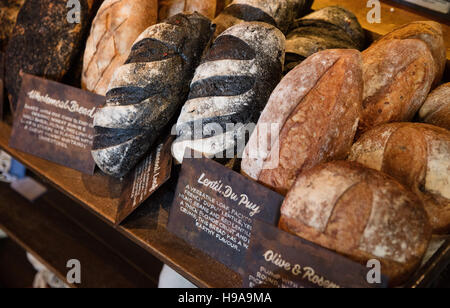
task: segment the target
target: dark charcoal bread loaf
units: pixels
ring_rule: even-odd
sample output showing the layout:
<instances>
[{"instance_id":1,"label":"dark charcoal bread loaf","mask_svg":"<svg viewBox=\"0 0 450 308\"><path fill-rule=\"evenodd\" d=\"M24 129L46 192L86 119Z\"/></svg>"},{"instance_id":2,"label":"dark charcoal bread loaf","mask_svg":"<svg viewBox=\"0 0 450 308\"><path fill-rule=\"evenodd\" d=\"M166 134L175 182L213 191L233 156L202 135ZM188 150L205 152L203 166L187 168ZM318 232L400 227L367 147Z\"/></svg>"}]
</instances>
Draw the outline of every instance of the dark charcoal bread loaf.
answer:
<instances>
[{"instance_id":1,"label":"dark charcoal bread loaf","mask_svg":"<svg viewBox=\"0 0 450 308\"><path fill-rule=\"evenodd\" d=\"M93 1L81 0L80 23L68 23L67 18L69 11L66 0L27 0L18 16L16 25L6 51L6 87L12 101L13 108L16 108L18 95L20 90L22 78L20 72L28 73L56 81L60 81L72 66L83 48L83 39L89 28L91 12Z\"/></svg>"},{"instance_id":2,"label":"dark charcoal bread loaf","mask_svg":"<svg viewBox=\"0 0 450 308\"><path fill-rule=\"evenodd\" d=\"M354 49L363 50L365 43L365 34L355 15L346 9L335 6L327 7L298 20L294 23L293 30L287 35L285 73L289 71L313 54L326 49Z\"/></svg>"},{"instance_id":3,"label":"dark charcoal bread loaf","mask_svg":"<svg viewBox=\"0 0 450 308\"><path fill-rule=\"evenodd\" d=\"M107 93L107 104L96 113L94 121L96 132L92 154L97 164L105 173L117 177L123 177L137 164L160 135L163 129L185 101L189 90L189 85L204 50L210 41L215 29L210 20L197 13L176 15L159 24L150 27L141 34L133 45L130 55L126 63L116 71Z\"/></svg>"},{"instance_id":4,"label":"dark charcoal bread loaf","mask_svg":"<svg viewBox=\"0 0 450 308\"><path fill-rule=\"evenodd\" d=\"M227 29L241 22L265 22L278 27L281 31L286 32L297 17L310 8L311 4L311 0L235 0L229 5L223 11L213 22L217 25L216 36L220 34Z\"/></svg>"},{"instance_id":5,"label":"dark charcoal bread loaf","mask_svg":"<svg viewBox=\"0 0 450 308\"><path fill-rule=\"evenodd\" d=\"M178 162L182 162L186 148L191 148L209 157L222 158L225 152L230 151L231 155L226 155L227 158L244 149L236 149L237 145L245 146L246 133L251 125L257 121L272 91L281 79L282 68L284 59L285 37L278 29L265 23L254 22L239 24L227 30L218 37L198 68L191 86L189 99L183 108L177 124L177 132L179 137L173 145L172 152ZM229 126L235 124L234 128Z\"/></svg>"},{"instance_id":6,"label":"dark charcoal bread loaf","mask_svg":"<svg viewBox=\"0 0 450 308\"><path fill-rule=\"evenodd\" d=\"M16 23L17 16L21 8L25 1L26 0L0 0L0 51L4 51L7 45L9 39L12 34L14 27Z\"/></svg>"}]
</instances>

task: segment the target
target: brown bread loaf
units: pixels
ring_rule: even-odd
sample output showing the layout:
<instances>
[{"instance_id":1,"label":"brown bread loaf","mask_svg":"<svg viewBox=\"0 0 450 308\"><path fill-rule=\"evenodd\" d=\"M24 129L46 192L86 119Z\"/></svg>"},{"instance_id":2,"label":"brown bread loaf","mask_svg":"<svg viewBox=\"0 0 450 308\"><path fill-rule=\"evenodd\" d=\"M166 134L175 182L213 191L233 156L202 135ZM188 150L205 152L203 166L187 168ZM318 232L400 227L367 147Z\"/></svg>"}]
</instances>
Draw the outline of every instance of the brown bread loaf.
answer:
<instances>
[{"instance_id":1,"label":"brown bread loaf","mask_svg":"<svg viewBox=\"0 0 450 308\"><path fill-rule=\"evenodd\" d=\"M362 63L361 54L356 50L325 50L310 57L288 74L275 89L245 149L242 162L242 172L248 176L283 194L289 190L299 173L320 163L338 159L346 159L354 139L359 120L363 89L362 74ZM278 125L279 137L271 135L269 147L261 146L260 141L260 130L271 125Z\"/></svg>"},{"instance_id":2,"label":"brown bread loaf","mask_svg":"<svg viewBox=\"0 0 450 308\"><path fill-rule=\"evenodd\" d=\"M177 14L184 12L197 12L211 19L214 19L216 15L216 11L219 9L220 3L224 0L160 0L158 4L159 4L159 21L162 21Z\"/></svg>"},{"instance_id":3,"label":"brown bread loaf","mask_svg":"<svg viewBox=\"0 0 450 308\"><path fill-rule=\"evenodd\" d=\"M157 22L158 10L158 5L157 0L105 0L100 8L93 22L90 35L87 41L86 46L83 63L82 88L100 95L105 95L115 70L125 62L129 55L131 47L136 38L146 29Z\"/></svg>"},{"instance_id":4,"label":"brown bread loaf","mask_svg":"<svg viewBox=\"0 0 450 308\"><path fill-rule=\"evenodd\" d=\"M4 51L15 26L17 17L20 9L26 0L1 0L0 3L0 51Z\"/></svg>"},{"instance_id":5,"label":"brown bread loaf","mask_svg":"<svg viewBox=\"0 0 450 308\"><path fill-rule=\"evenodd\" d=\"M419 112L419 119L423 122L437 126L445 128L450 131L450 83L446 83L435 90L429 95L426 101Z\"/></svg>"},{"instance_id":6,"label":"brown bread loaf","mask_svg":"<svg viewBox=\"0 0 450 308\"><path fill-rule=\"evenodd\" d=\"M364 134L353 147L349 159L389 174L405 185L418 195L423 201L432 226L435 233L448 233L450 229L450 132L444 129L425 124L413 123L395 123L380 126Z\"/></svg>"},{"instance_id":7,"label":"brown bread loaf","mask_svg":"<svg viewBox=\"0 0 450 308\"><path fill-rule=\"evenodd\" d=\"M439 23L431 21L420 21L414 22L402 26L396 29L384 36L373 45L376 45L385 41L395 39L418 39L426 43L433 56L435 62L436 74L433 84L433 88L440 84L443 76L446 64L446 50L442 27Z\"/></svg>"},{"instance_id":8,"label":"brown bread loaf","mask_svg":"<svg viewBox=\"0 0 450 308\"><path fill-rule=\"evenodd\" d=\"M427 46L423 41L416 39L410 39L400 40L395 39L391 40L384 40L372 46L363 53L364 94L363 105L363 114L360 126L360 131L365 131L380 124L411 121L423 104L430 91L436 75L435 63L432 55Z\"/></svg>"},{"instance_id":9,"label":"brown bread loaf","mask_svg":"<svg viewBox=\"0 0 450 308\"><path fill-rule=\"evenodd\" d=\"M382 273L389 277L391 286L395 286L405 281L420 264L431 239L431 229L421 201L416 195L406 189L392 178L382 173L351 162L340 161L320 165L300 175L283 203L281 210L280 228L307 240L337 252L365 265L372 259L380 260Z\"/></svg>"}]
</instances>

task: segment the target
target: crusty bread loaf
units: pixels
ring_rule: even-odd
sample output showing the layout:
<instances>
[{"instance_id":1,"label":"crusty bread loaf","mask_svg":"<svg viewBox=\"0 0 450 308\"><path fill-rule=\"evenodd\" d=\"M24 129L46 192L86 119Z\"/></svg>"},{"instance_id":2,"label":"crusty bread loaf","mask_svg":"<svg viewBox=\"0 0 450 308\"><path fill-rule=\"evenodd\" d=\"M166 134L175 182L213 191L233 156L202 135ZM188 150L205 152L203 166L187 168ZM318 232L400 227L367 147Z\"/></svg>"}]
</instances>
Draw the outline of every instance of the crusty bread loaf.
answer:
<instances>
[{"instance_id":1,"label":"crusty bread loaf","mask_svg":"<svg viewBox=\"0 0 450 308\"><path fill-rule=\"evenodd\" d=\"M349 159L363 164L371 168L382 171L394 177L413 191L424 201L425 208L429 216L431 225L435 233L446 233L450 231L450 131L426 124L412 123L393 123L377 127L363 135L353 147Z\"/></svg>"},{"instance_id":2,"label":"crusty bread loaf","mask_svg":"<svg viewBox=\"0 0 450 308\"><path fill-rule=\"evenodd\" d=\"M364 85L363 116L361 121L360 130L365 131L378 125L393 122L404 122L411 121L423 104L431 89L436 73L433 56L424 42L417 39L409 39L401 40L394 39L390 40L384 40L372 46L363 53L364 69Z\"/></svg>"},{"instance_id":3,"label":"crusty bread loaf","mask_svg":"<svg viewBox=\"0 0 450 308\"><path fill-rule=\"evenodd\" d=\"M4 51L15 26L17 17L21 7L24 4L25 0L2 0L0 3L0 51Z\"/></svg>"},{"instance_id":4,"label":"crusty bread loaf","mask_svg":"<svg viewBox=\"0 0 450 308\"><path fill-rule=\"evenodd\" d=\"M246 134L258 119L272 91L280 80L283 68L285 44L285 36L276 28L266 23L252 22L237 25L228 29L217 38L202 60L202 64L197 68L195 76L192 82L189 98L183 108L177 124L177 131L178 137L172 148L172 152L177 162L182 163L186 149L190 148L209 157L218 159L233 158L241 155L247 139Z\"/></svg>"},{"instance_id":5,"label":"crusty bread loaf","mask_svg":"<svg viewBox=\"0 0 450 308\"><path fill-rule=\"evenodd\" d=\"M437 126L445 128L450 131L450 83L446 83L435 90L429 95L426 101L422 107L419 112L419 119L423 122Z\"/></svg>"},{"instance_id":6,"label":"crusty bread loaf","mask_svg":"<svg viewBox=\"0 0 450 308\"><path fill-rule=\"evenodd\" d=\"M362 74L362 63L361 54L355 50L326 50L313 55L289 73L281 82L274 91L245 149L242 162L242 170L244 174L285 195L294 182L298 174L320 163L338 159L345 159L349 152L355 136L360 116L363 89ZM272 125L278 125L279 136L269 135L271 142L268 147L260 146L267 139L262 130Z\"/></svg>"},{"instance_id":7,"label":"crusty bread loaf","mask_svg":"<svg viewBox=\"0 0 450 308\"><path fill-rule=\"evenodd\" d=\"M132 45L136 38L146 29L157 22L158 12L157 0L105 0L99 10L93 22L90 35L87 41L86 46L83 63L82 88L100 95L105 95L112 77L116 69L124 63L128 57Z\"/></svg>"},{"instance_id":8,"label":"crusty bread loaf","mask_svg":"<svg viewBox=\"0 0 450 308\"><path fill-rule=\"evenodd\" d=\"M231 4L224 9L221 14L218 15L214 22L217 26L216 35L217 36L227 29L239 23L255 21L260 22L265 22L278 27L282 32L287 32L294 21L301 11L306 11L310 2L306 0L234 0Z\"/></svg>"},{"instance_id":9,"label":"crusty bread loaf","mask_svg":"<svg viewBox=\"0 0 450 308\"><path fill-rule=\"evenodd\" d=\"M392 178L382 173L355 163L340 161L320 165L300 175L283 203L281 210L280 228L305 239L337 252L365 265L372 259L380 260L382 273L388 277L392 286L402 284L419 265L428 247L431 236L431 229L421 201L416 195L406 189Z\"/></svg>"},{"instance_id":10,"label":"crusty bread loaf","mask_svg":"<svg viewBox=\"0 0 450 308\"><path fill-rule=\"evenodd\" d=\"M373 45L376 45L385 41L395 39L418 39L426 43L433 56L435 62L436 74L433 84L433 88L440 84L443 76L446 64L446 50L442 27L439 23L431 21L419 21L417 22L413 22L402 26L396 29L384 36Z\"/></svg>"},{"instance_id":11,"label":"crusty bread loaf","mask_svg":"<svg viewBox=\"0 0 450 308\"><path fill-rule=\"evenodd\" d=\"M163 21L165 19L173 16L183 12L197 12L213 20L216 16L216 11L218 8L220 0L159 0L159 21Z\"/></svg>"},{"instance_id":12,"label":"crusty bread loaf","mask_svg":"<svg viewBox=\"0 0 450 308\"><path fill-rule=\"evenodd\" d=\"M210 20L198 13L188 14L183 13L174 16L159 24L150 27L141 34L133 45L130 55L125 64L117 69L107 93L107 104L95 113L94 124L96 132L92 154L98 166L106 173L115 177L123 177L137 164L150 147L163 132L163 130L185 101L189 90L189 85L204 50L210 41L215 29L212 25Z\"/></svg>"}]
</instances>

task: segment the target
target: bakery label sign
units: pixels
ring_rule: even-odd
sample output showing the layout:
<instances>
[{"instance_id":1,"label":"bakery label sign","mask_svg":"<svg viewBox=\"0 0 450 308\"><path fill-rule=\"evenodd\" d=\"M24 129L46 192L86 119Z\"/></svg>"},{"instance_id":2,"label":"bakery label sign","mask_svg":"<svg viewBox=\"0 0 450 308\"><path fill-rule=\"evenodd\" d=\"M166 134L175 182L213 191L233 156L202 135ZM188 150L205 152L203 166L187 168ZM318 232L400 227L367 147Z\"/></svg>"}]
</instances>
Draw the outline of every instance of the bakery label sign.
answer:
<instances>
[{"instance_id":1,"label":"bakery label sign","mask_svg":"<svg viewBox=\"0 0 450 308\"><path fill-rule=\"evenodd\" d=\"M279 210L283 200L282 196L246 178L214 161L204 158L197 159L193 158L185 158L181 170L175 196L170 212L168 230L235 271L240 272L252 237L253 229L253 223L257 218L275 226L279 218Z\"/></svg>"},{"instance_id":2,"label":"bakery label sign","mask_svg":"<svg viewBox=\"0 0 450 308\"><path fill-rule=\"evenodd\" d=\"M18 106L15 115L13 129L9 145L13 148L79 171L88 174L93 174L96 165L91 154L94 135L93 119L97 107L104 104L105 98L95 94L41 78L30 75L24 73Z\"/></svg>"},{"instance_id":3,"label":"bakery label sign","mask_svg":"<svg viewBox=\"0 0 450 308\"><path fill-rule=\"evenodd\" d=\"M334 252L314 244L260 221L255 221L253 228L253 237L247 254L244 268L243 283L243 288L388 288L388 279L381 275L380 283L374 283L370 276L372 268L366 267Z\"/></svg>"}]
</instances>

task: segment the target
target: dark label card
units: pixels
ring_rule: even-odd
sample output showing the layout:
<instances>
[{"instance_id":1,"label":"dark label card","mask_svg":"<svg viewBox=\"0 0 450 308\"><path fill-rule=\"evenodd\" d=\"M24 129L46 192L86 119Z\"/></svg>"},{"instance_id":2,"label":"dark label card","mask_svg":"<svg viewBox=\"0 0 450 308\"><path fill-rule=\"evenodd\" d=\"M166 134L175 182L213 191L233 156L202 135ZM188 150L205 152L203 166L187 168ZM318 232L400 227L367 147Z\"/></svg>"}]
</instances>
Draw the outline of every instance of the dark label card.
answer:
<instances>
[{"instance_id":1,"label":"dark label card","mask_svg":"<svg viewBox=\"0 0 450 308\"><path fill-rule=\"evenodd\" d=\"M82 90L51 81L25 74L23 80L18 105L15 116L12 134L10 142L11 147L87 174L93 174L95 163L91 155L91 150L94 136L93 119L96 108L105 103L105 98Z\"/></svg>"},{"instance_id":2,"label":"dark label card","mask_svg":"<svg viewBox=\"0 0 450 308\"><path fill-rule=\"evenodd\" d=\"M116 224L120 224L159 188L171 177L172 160L171 147L174 137L170 136L156 146L156 149L145 158L125 179L125 187L122 193L121 200L116 220Z\"/></svg>"},{"instance_id":3,"label":"dark label card","mask_svg":"<svg viewBox=\"0 0 450 308\"><path fill-rule=\"evenodd\" d=\"M168 228L173 233L235 271L239 272L243 262L252 237L253 221L258 219L274 225L278 222L279 210L282 203L283 197L227 168L209 159L203 158L201 159L184 159L173 204L170 213Z\"/></svg>"},{"instance_id":4,"label":"dark label card","mask_svg":"<svg viewBox=\"0 0 450 308\"><path fill-rule=\"evenodd\" d=\"M345 257L276 228L262 222L256 221L253 226L253 235L246 259L245 267L246 272L243 278L243 288L384 288L388 287L387 278L381 275L381 284L369 284L368 279L368 274L372 277L371 272L372 268L367 268Z\"/></svg>"}]
</instances>

